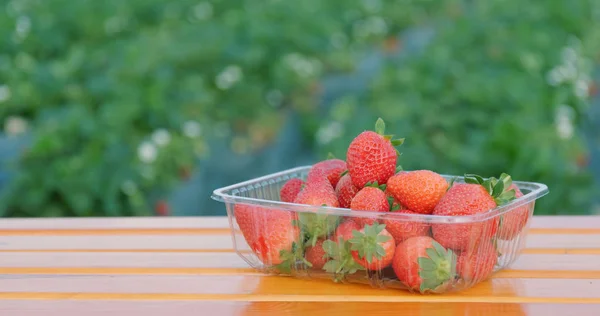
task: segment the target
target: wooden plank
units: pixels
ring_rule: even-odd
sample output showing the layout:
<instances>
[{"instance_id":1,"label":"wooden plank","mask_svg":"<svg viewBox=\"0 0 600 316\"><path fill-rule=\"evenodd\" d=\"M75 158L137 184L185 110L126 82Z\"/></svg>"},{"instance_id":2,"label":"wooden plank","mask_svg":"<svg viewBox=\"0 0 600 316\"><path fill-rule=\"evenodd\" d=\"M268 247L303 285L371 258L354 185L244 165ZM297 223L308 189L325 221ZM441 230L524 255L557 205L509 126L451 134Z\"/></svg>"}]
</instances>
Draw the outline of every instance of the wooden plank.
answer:
<instances>
[{"instance_id":1,"label":"wooden plank","mask_svg":"<svg viewBox=\"0 0 600 316\"><path fill-rule=\"evenodd\" d=\"M268 278L256 276L110 276L74 276L70 277L56 276L57 277L36 278L2 279L2 285L6 292L0 292L0 299L57 300L63 299L78 300L188 300L221 301L241 300L248 301L361 302L491 302L516 303L600 303L600 281L585 279L566 280L550 279L494 279L484 282L464 291L439 295L415 295L406 291L392 289L384 290L358 284L336 284L328 280L311 280L288 278Z\"/></svg>"},{"instance_id":2,"label":"wooden plank","mask_svg":"<svg viewBox=\"0 0 600 316\"><path fill-rule=\"evenodd\" d=\"M117 235L108 235L92 235L68 236L0 236L0 250L32 250L55 249L117 249L232 249L234 245L230 234L208 235ZM525 244L527 248L564 249L600 249L600 234L586 235L582 234L560 235L540 235L528 235ZM240 234L237 239L241 249L249 249ZM39 242L42 237L44 242Z\"/></svg>"},{"instance_id":3,"label":"wooden plank","mask_svg":"<svg viewBox=\"0 0 600 316\"><path fill-rule=\"evenodd\" d=\"M172 249L233 249L233 243L231 235L171 235L167 236L149 235L139 235L135 236L123 235L109 235L105 236L77 236L77 238L70 236L0 236L0 249L4 250L53 249L151 249L155 248ZM242 238L239 243L244 242Z\"/></svg>"},{"instance_id":4,"label":"wooden plank","mask_svg":"<svg viewBox=\"0 0 600 316\"><path fill-rule=\"evenodd\" d=\"M249 265L235 253L0 253L0 267L111 267L167 267L190 268L211 268L215 267L228 268L245 268Z\"/></svg>"},{"instance_id":5,"label":"wooden plank","mask_svg":"<svg viewBox=\"0 0 600 316\"><path fill-rule=\"evenodd\" d=\"M33 267L29 268L19 267L9 267L5 268L0 268L0 275L9 276L17 278L32 275L36 276L49 275L138 275L222 275L226 276L237 275L254 275L268 277L281 277L279 276L266 275L256 269L248 268L120 268L116 267L108 268L83 268L77 267L61 268L53 267L45 268ZM532 278L555 279L600 279L600 270L522 270L506 269L494 273L490 278Z\"/></svg>"},{"instance_id":6,"label":"wooden plank","mask_svg":"<svg viewBox=\"0 0 600 316\"><path fill-rule=\"evenodd\" d=\"M495 316L506 315L510 316L523 315L566 315L575 314L579 316L595 316L600 314L600 305L588 304L546 304L492 303L416 303L372 303L366 304L354 302L254 302L234 301L229 302L207 301L157 301L153 302L117 301L72 301L68 300L52 301L8 300L0 302L0 314L15 316L46 316L52 314L64 316L75 316L120 315L125 313L129 316L150 316L171 314L180 316L217 315L242 315L246 316L279 315L301 315L324 316L338 315L357 316L371 315L380 316L397 316L401 310L403 315L478 315Z\"/></svg>"},{"instance_id":7,"label":"wooden plank","mask_svg":"<svg viewBox=\"0 0 600 316\"><path fill-rule=\"evenodd\" d=\"M87 229L91 230L98 229L189 229L216 228L229 228L229 223L226 216L215 216L211 217L207 216L200 217L107 217L95 218L91 217L87 218L41 218L17 219L7 218L0 220L0 229L6 229L25 230L29 229L44 230L79 229Z\"/></svg>"},{"instance_id":8,"label":"wooden plank","mask_svg":"<svg viewBox=\"0 0 600 316\"><path fill-rule=\"evenodd\" d=\"M4 219L0 220L0 230L6 230L10 229L19 230L66 230L75 229L79 230L86 229L90 230L111 229L189 229L216 228L229 228L229 223L226 216L215 216L213 217L156 217L106 218L66 218L44 219L37 218L27 219ZM530 226L533 233L542 229L557 229L558 231L576 229L587 229L598 230L600 226L600 216L534 216Z\"/></svg>"},{"instance_id":9,"label":"wooden plank","mask_svg":"<svg viewBox=\"0 0 600 316\"><path fill-rule=\"evenodd\" d=\"M248 267L247 263L234 252L161 252L157 253L147 252L54 252L50 253L38 252L0 252L0 267L79 267L83 268L92 267L101 268L105 267L158 268L185 268L214 267L231 268ZM542 255L538 254L522 254L512 265L511 269L524 270L600 270L600 255L586 254L559 255L555 254Z\"/></svg>"}]
</instances>

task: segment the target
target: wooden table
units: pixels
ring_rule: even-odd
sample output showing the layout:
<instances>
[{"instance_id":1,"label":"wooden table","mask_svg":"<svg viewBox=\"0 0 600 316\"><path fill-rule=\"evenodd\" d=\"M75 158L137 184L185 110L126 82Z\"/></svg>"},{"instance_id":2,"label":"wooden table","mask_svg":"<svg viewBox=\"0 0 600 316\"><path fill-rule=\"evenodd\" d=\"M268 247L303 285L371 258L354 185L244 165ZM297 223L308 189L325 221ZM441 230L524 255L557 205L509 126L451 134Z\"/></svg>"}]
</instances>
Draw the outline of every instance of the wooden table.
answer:
<instances>
[{"instance_id":1,"label":"wooden table","mask_svg":"<svg viewBox=\"0 0 600 316\"><path fill-rule=\"evenodd\" d=\"M327 281L309 281L283 277L263 276L250 269L234 252L226 218L205 217L201 218L149 218L0 220L0 315L163 315L209 315L209 310L219 315L286 315L307 314L312 315L498 315L502 312L508 315L600 315L600 217L535 217L527 243L527 248L512 268L495 274L492 279L464 292L444 295L418 295L395 290L380 290L360 285L340 285Z\"/></svg>"}]
</instances>

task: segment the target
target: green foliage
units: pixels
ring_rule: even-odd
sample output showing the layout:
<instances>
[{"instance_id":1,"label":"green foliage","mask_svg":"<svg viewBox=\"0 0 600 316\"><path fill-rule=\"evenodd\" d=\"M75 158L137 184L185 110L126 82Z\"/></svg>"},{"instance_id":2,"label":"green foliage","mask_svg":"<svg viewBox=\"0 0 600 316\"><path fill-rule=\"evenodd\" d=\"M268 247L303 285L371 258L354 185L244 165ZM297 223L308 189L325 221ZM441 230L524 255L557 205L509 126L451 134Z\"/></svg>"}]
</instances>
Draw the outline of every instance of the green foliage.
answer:
<instances>
[{"instance_id":1,"label":"green foliage","mask_svg":"<svg viewBox=\"0 0 600 316\"><path fill-rule=\"evenodd\" d=\"M384 117L390 132L407 137L399 163L407 170L425 168L448 174L474 173L488 175L508 173L516 180L544 182L549 185L551 194L540 200L535 214L554 213L571 214L588 212L595 188L588 169L577 163L588 155L579 127L589 104L588 88L595 58L600 48L600 3L596 1L565 2L561 0L529 2L492 0L471 2L462 13L437 27L435 37L421 53L387 61L386 66L364 96L344 97L333 107L329 120L343 127L340 137L322 145L323 151L331 151L340 156L352 137L369 126L368 121L378 116Z\"/></svg>"},{"instance_id":2,"label":"green foliage","mask_svg":"<svg viewBox=\"0 0 600 316\"><path fill-rule=\"evenodd\" d=\"M234 153L253 153L272 143L280 130L283 115L291 110L301 116L305 135L316 136L316 149L335 152L340 158L353 135L371 126L377 116L385 118L388 130L407 139L400 162L405 169L430 168L446 173L511 174L515 179L550 183L553 194L542 200L539 212L587 211L591 194L590 175L574 162L586 154L577 127L589 101L581 95L600 42L598 1L585 0L573 2L554 0L533 2L448 0L444 1L320 0L289 1L217 0L204 1L128 0L9 0L0 4L0 122L6 131L15 131L13 122L27 121L32 142L12 166L18 173L0 195L0 216L81 216L150 215L150 198L174 186L197 165L197 158L210 154L209 141L228 139ZM393 36L409 27L433 27L438 32L423 53L389 59L365 95L347 94L337 100L327 115L320 115L321 79L329 75L353 71L371 50L395 53L405 45Z\"/></svg>"},{"instance_id":3,"label":"green foliage","mask_svg":"<svg viewBox=\"0 0 600 316\"><path fill-rule=\"evenodd\" d=\"M273 140L279 127L282 110L294 106L299 112L311 114L316 105L317 80L325 72L337 72L351 69L362 50L388 34L385 22L377 13L383 10L379 1L245 1L85 0L11 0L0 5L0 84L5 93L0 105L0 123L16 117L31 122L32 146L20 156L16 164L17 176L0 196L0 216L62 216L145 215L152 211L147 197L178 182L180 173L187 173L199 156L209 154L206 141L210 137L234 135L231 145L234 152L250 152L261 148Z\"/></svg>"}]
</instances>

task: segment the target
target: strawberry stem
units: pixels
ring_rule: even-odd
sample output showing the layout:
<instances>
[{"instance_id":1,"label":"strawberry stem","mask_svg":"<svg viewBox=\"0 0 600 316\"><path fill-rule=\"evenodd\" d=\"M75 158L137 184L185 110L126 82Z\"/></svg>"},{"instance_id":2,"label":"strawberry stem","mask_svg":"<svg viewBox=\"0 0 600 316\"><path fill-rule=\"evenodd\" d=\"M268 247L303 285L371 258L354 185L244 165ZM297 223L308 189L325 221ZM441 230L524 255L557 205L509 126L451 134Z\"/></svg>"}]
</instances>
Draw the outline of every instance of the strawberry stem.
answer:
<instances>
[{"instance_id":1,"label":"strawberry stem","mask_svg":"<svg viewBox=\"0 0 600 316\"><path fill-rule=\"evenodd\" d=\"M373 225L365 225L364 229L364 233L353 229L352 233L353 237L349 241L352 245L351 250L358 251L359 258L364 259L370 264L375 259L380 259L385 256L386 252L382 245L384 242L388 241L391 237L379 234L384 230L386 225L374 222Z\"/></svg>"},{"instance_id":2,"label":"strawberry stem","mask_svg":"<svg viewBox=\"0 0 600 316\"><path fill-rule=\"evenodd\" d=\"M419 267L419 275L421 279L421 283L420 290L422 293L428 290L434 290L452 279L456 278L457 274L456 270L457 258L453 251L449 249L447 250L437 242L433 241L432 243L433 247L426 249L427 257L419 257L417 260Z\"/></svg>"},{"instance_id":3,"label":"strawberry stem","mask_svg":"<svg viewBox=\"0 0 600 316\"><path fill-rule=\"evenodd\" d=\"M482 185L486 190L494 199L494 200L498 206L503 205L513 200L514 200L516 193L514 189L507 190L512 184L512 180L511 176L505 173L501 173L499 180L493 177L486 179L478 175L474 174L465 174L464 179L466 183Z\"/></svg>"}]
</instances>

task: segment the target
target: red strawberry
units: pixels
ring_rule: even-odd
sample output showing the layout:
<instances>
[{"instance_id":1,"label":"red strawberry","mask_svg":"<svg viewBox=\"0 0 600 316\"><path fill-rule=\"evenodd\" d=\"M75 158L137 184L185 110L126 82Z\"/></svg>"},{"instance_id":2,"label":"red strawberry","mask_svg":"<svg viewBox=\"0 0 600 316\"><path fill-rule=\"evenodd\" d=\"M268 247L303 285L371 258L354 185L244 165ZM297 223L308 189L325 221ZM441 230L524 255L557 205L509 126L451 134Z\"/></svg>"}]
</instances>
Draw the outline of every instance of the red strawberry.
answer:
<instances>
[{"instance_id":1,"label":"red strawberry","mask_svg":"<svg viewBox=\"0 0 600 316\"><path fill-rule=\"evenodd\" d=\"M355 220L351 219L347 219L338 226L333 237L333 238L335 242L339 242L340 237L345 241L349 240L353 237L352 232L352 231L356 230L356 231L360 230L361 227L359 225Z\"/></svg>"},{"instance_id":2,"label":"red strawberry","mask_svg":"<svg viewBox=\"0 0 600 316\"><path fill-rule=\"evenodd\" d=\"M390 265L394 256L395 248L395 242L393 238L385 228L385 225L381 225L376 223L372 225L367 225L359 231L353 231L353 238L348 241L351 243L352 256L357 263L369 270L381 270Z\"/></svg>"},{"instance_id":3,"label":"red strawberry","mask_svg":"<svg viewBox=\"0 0 600 316\"><path fill-rule=\"evenodd\" d=\"M311 264L313 269L318 269L318 270L322 269L327 262L328 261L326 252L323 248L323 239L319 239L313 247L307 247L305 254L305 259Z\"/></svg>"},{"instance_id":4,"label":"red strawberry","mask_svg":"<svg viewBox=\"0 0 600 316\"><path fill-rule=\"evenodd\" d=\"M367 186L360 190L352 200L350 209L355 210L364 211L381 212L388 212L390 208L386 195L381 189L374 187ZM356 217L355 221L362 225L371 224L375 221L373 219L365 217Z\"/></svg>"},{"instance_id":5,"label":"red strawberry","mask_svg":"<svg viewBox=\"0 0 600 316\"><path fill-rule=\"evenodd\" d=\"M308 182L305 186L303 190L299 192L299 193L294 200L294 203L297 203L309 205L320 206L339 207L339 202L336 195L334 190L330 183L320 181L322 182Z\"/></svg>"},{"instance_id":6,"label":"red strawberry","mask_svg":"<svg viewBox=\"0 0 600 316\"><path fill-rule=\"evenodd\" d=\"M288 180L282 187L280 191L280 200L284 202L292 203L302 189L305 184L302 180L297 178L293 178L293 179Z\"/></svg>"},{"instance_id":7,"label":"red strawberry","mask_svg":"<svg viewBox=\"0 0 600 316\"><path fill-rule=\"evenodd\" d=\"M423 236L429 236L430 229L430 225L426 223L421 222L417 222L400 219L393 219L391 216L389 219L385 219L383 222L386 226L386 230L394 237L396 244L398 244L403 241L407 239L412 237ZM409 210L399 210L395 213L403 213L407 214L418 215L418 213L413 212Z\"/></svg>"},{"instance_id":8,"label":"red strawberry","mask_svg":"<svg viewBox=\"0 0 600 316\"><path fill-rule=\"evenodd\" d=\"M391 140L392 136L384 136L385 125L382 119L378 119L375 126L376 132L370 131L366 131L358 135L350 144L347 151L347 164L349 173L353 182L356 187L361 188L365 186L368 182L377 182L384 185L390 177L396 172L397 152L394 146L402 145L403 139L397 140Z\"/></svg>"},{"instance_id":9,"label":"red strawberry","mask_svg":"<svg viewBox=\"0 0 600 316\"><path fill-rule=\"evenodd\" d=\"M312 182L313 177L316 175L321 176L321 172L316 172L317 170L322 172L329 181L334 188L340 179L342 173L347 170L346 162L342 160L338 159L328 159L313 165L307 176L307 182Z\"/></svg>"},{"instance_id":10,"label":"red strawberry","mask_svg":"<svg viewBox=\"0 0 600 316\"><path fill-rule=\"evenodd\" d=\"M497 206L509 202L514 196L514 191L510 191L504 192L504 185L510 186L510 176L503 174L499 180L492 178L484 181L480 176L474 175L465 175L465 183L454 184L443 197L435 208L433 214L435 215L450 216L473 215L487 212L493 209ZM489 220L463 224L450 223L438 224L433 224L432 229L433 237L441 244L445 247L457 250L465 250L476 244L481 240L488 240L496 234L499 220L497 216Z\"/></svg>"},{"instance_id":11,"label":"red strawberry","mask_svg":"<svg viewBox=\"0 0 600 316\"><path fill-rule=\"evenodd\" d=\"M526 225L529 218L530 209L533 203L531 203L520 207L516 209L511 210L503 215L500 220L500 223L497 235L499 239L508 240L514 239L523 229ZM507 190L515 189L515 198L523 197L523 194L516 185L512 184Z\"/></svg>"},{"instance_id":12,"label":"red strawberry","mask_svg":"<svg viewBox=\"0 0 600 316\"><path fill-rule=\"evenodd\" d=\"M358 193L359 189L356 187L354 185L349 174L346 174L340 178L335 189L338 199L341 208L350 208L351 202L355 195Z\"/></svg>"},{"instance_id":13,"label":"red strawberry","mask_svg":"<svg viewBox=\"0 0 600 316\"><path fill-rule=\"evenodd\" d=\"M279 265L284 259L280 257L281 251L291 251L294 243L299 241L300 230L291 223L295 220L295 213L291 212L248 205L236 204L234 207L234 216L246 241L261 262L267 265Z\"/></svg>"},{"instance_id":14,"label":"red strawberry","mask_svg":"<svg viewBox=\"0 0 600 316\"><path fill-rule=\"evenodd\" d=\"M494 246L491 242L487 241L482 243L472 251L463 251L458 258L457 269L459 275L465 280L474 284L487 279L492 273L497 260L497 253Z\"/></svg>"},{"instance_id":15,"label":"red strawberry","mask_svg":"<svg viewBox=\"0 0 600 316\"><path fill-rule=\"evenodd\" d=\"M405 172L392 176L387 183L387 190L404 206L412 211L423 214L431 214L439 201L444 195L448 188L448 183L442 176L434 172L427 170L417 170L415 171Z\"/></svg>"},{"instance_id":16,"label":"red strawberry","mask_svg":"<svg viewBox=\"0 0 600 316\"><path fill-rule=\"evenodd\" d=\"M395 273L399 280L412 289L418 290L422 293L428 290L435 290L454 279L456 275L456 255L450 250L445 249L431 237L425 236L420 236L408 239L397 245L392 266Z\"/></svg>"},{"instance_id":17,"label":"red strawberry","mask_svg":"<svg viewBox=\"0 0 600 316\"><path fill-rule=\"evenodd\" d=\"M340 217L321 213L303 212L298 212L298 220L302 229L306 232L309 238L308 245L315 246L318 238L325 238L334 232L340 220ZM339 207L339 203L334 190L330 183L326 181L319 180L315 182L308 182L305 188L299 193L294 202L297 203L316 206Z\"/></svg>"}]
</instances>

